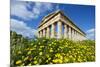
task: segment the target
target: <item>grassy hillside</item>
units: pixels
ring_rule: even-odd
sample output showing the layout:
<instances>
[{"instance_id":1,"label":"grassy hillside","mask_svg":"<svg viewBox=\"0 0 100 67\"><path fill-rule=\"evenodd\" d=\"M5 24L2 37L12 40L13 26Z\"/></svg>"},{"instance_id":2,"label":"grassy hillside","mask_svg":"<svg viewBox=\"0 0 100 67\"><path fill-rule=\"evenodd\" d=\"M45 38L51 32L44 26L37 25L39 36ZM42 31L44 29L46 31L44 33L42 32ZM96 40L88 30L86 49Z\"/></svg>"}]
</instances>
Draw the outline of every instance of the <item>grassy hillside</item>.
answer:
<instances>
[{"instance_id":1,"label":"grassy hillside","mask_svg":"<svg viewBox=\"0 0 100 67\"><path fill-rule=\"evenodd\" d=\"M88 40L76 42L66 39L60 39L58 40L54 39L38 38L31 40L28 39L23 37L22 36L15 33L16 32L12 32L10 33L11 39L10 37L11 41L10 39L11 49L11 58L10 56L11 60L11 66L20 66L33 65L52 64L57 64L68 63L87 62L91 62L95 61L95 41Z\"/></svg>"}]
</instances>

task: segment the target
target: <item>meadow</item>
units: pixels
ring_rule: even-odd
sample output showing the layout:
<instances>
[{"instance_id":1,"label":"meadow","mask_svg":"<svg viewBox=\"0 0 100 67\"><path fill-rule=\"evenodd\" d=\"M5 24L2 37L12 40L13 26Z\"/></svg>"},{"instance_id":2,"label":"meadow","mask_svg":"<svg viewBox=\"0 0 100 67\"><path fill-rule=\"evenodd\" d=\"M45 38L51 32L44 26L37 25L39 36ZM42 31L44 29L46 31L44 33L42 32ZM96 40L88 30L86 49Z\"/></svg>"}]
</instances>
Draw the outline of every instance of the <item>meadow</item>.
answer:
<instances>
[{"instance_id":1,"label":"meadow","mask_svg":"<svg viewBox=\"0 0 100 67\"><path fill-rule=\"evenodd\" d=\"M59 64L74 63L89 62L94 62L95 60L95 41L93 40L76 41L74 41L67 39L62 39L46 38L37 38L37 37L33 39L29 39L24 37L21 35L16 34L16 32L12 32L11 30L10 35L10 64L12 67L15 66L25 66L38 65L53 64Z\"/></svg>"}]
</instances>

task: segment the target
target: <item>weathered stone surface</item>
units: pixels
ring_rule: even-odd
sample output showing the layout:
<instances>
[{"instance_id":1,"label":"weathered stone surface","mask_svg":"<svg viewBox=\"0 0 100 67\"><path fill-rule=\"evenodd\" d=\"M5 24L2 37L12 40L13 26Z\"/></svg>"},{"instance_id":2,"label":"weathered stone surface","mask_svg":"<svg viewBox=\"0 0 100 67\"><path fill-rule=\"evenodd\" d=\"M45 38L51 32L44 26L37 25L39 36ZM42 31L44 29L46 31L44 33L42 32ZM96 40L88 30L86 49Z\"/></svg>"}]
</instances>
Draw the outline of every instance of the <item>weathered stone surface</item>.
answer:
<instances>
[{"instance_id":1,"label":"weathered stone surface","mask_svg":"<svg viewBox=\"0 0 100 67\"><path fill-rule=\"evenodd\" d=\"M52 13L49 15L43 18L42 22L41 23L38 28L39 33L39 37L55 38L62 38L62 37L71 39L76 41L81 40L79 41L84 40L86 39L85 35L87 35L78 27L67 17L66 17L62 11L57 11L53 13ZM55 27L59 27L56 29L58 29L56 32ZM63 26L64 24L64 31L62 30L63 28L62 29ZM54 33L57 32L56 34Z\"/></svg>"}]
</instances>

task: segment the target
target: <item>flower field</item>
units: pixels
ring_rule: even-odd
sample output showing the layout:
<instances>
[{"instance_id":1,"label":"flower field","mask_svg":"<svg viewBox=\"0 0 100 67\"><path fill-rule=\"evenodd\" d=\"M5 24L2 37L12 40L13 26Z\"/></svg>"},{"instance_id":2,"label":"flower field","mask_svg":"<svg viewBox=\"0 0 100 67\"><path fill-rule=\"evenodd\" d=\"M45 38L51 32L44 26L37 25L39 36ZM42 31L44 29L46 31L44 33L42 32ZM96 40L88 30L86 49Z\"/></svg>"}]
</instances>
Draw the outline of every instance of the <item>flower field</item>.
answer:
<instances>
[{"instance_id":1,"label":"flower field","mask_svg":"<svg viewBox=\"0 0 100 67\"><path fill-rule=\"evenodd\" d=\"M38 65L52 64L56 64L71 63L89 62L94 62L95 60L95 41L89 40L79 41L75 42L67 39L58 39L60 40L55 39L39 38L31 39L25 38L20 35L16 34L15 32L11 32L10 34L11 38L10 36L10 42L11 46L10 44L11 52L10 50L11 55L10 56L11 60L10 63L12 67L15 66L23 66Z\"/></svg>"}]
</instances>

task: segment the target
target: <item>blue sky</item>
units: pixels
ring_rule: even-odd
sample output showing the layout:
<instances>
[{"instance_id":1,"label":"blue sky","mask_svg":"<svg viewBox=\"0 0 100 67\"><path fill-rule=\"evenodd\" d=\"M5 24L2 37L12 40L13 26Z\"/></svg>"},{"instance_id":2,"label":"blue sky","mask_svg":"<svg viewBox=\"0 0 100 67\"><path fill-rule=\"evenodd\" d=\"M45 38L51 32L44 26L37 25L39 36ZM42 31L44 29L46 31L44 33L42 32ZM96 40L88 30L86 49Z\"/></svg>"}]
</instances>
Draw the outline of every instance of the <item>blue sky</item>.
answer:
<instances>
[{"instance_id":1,"label":"blue sky","mask_svg":"<svg viewBox=\"0 0 100 67\"><path fill-rule=\"evenodd\" d=\"M11 15L10 13L11 19L11 29L12 31L16 31L19 34L21 34L26 37L26 36L29 37L34 37L32 36L37 35L37 28L41 21L44 16L59 9L63 11L65 15L69 17L75 24L87 34L87 38L92 39L94 39L95 33L94 35L95 27L95 6L86 5L82 5L66 4L61 4L53 3L37 2L27 2L23 1L25 2L21 1L11 1Z\"/></svg>"}]
</instances>

